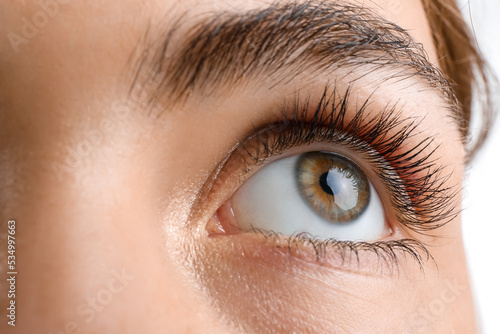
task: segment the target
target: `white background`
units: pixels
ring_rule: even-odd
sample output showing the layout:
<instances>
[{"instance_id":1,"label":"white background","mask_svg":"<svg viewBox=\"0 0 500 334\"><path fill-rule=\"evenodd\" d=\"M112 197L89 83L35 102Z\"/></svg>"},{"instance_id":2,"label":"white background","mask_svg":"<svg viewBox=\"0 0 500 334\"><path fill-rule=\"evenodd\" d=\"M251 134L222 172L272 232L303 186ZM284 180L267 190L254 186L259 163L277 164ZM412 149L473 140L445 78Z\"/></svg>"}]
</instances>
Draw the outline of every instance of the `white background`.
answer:
<instances>
[{"instance_id":1,"label":"white background","mask_svg":"<svg viewBox=\"0 0 500 334\"><path fill-rule=\"evenodd\" d=\"M468 169L464 194L464 206L463 227L466 251L468 256L469 266L475 294L479 321L485 334L500 334L500 122L497 120L487 144ZM469 1L458 0L465 18L471 20L480 49L495 71L497 76L500 77L500 0L473 0ZM497 110L500 106L499 89L496 94Z\"/></svg>"}]
</instances>

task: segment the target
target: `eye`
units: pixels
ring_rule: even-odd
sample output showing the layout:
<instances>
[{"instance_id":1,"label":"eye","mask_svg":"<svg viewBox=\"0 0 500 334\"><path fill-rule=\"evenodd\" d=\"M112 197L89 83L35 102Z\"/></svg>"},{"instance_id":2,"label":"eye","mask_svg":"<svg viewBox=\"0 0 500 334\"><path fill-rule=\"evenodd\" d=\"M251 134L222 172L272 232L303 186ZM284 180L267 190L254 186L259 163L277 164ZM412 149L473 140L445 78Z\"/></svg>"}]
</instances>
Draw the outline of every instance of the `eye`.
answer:
<instances>
[{"instance_id":1,"label":"eye","mask_svg":"<svg viewBox=\"0 0 500 334\"><path fill-rule=\"evenodd\" d=\"M242 230L250 230L255 229L271 231L285 235L294 235L306 233L320 239L351 240L371 241L389 234L389 229L385 220L382 203L373 186L361 168L354 162L345 156L335 153L321 151L305 153L281 159L262 168L236 191L229 203L235 225Z\"/></svg>"}]
</instances>

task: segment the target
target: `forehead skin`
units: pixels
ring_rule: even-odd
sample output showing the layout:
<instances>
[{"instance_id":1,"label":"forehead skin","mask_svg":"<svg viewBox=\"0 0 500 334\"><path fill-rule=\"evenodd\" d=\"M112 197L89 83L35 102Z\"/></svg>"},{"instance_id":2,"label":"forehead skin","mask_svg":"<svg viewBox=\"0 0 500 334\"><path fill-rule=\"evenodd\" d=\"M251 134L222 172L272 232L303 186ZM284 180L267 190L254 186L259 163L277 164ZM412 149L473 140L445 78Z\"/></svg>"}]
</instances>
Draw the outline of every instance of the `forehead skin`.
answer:
<instances>
[{"instance_id":1,"label":"forehead skin","mask_svg":"<svg viewBox=\"0 0 500 334\"><path fill-rule=\"evenodd\" d=\"M159 118L153 117L139 105L121 104L131 85L128 68L148 30L151 37L160 36L163 27L186 13L173 45L181 45L184 36L200 14L228 9L235 11L265 7L268 3L260 1L46 1L43 7L36 1L12 1L0 3L0 193L0 224L14 218L17 223L16 255L19 259L16 297L18 320L16 328L6 325L5 317L0 323L1 333L140 333L234 333L242 312L235 312L229 322L208 301L187 260L192 256L179 246L191 204L202 183L238 138L250 125L240 119L235 111L249 107L232 95L230 113L228 103L216 102L205 108L202 97ZM473 333L475 329L460 231L460 221L458 217L440 232L447 238L430 250L439 266L439 272L430 263L425 278L409 266L401 278L380 279L354 276L348 279L345 272L323 282L314 277L304 302L312 311L301 318L305 328L314 333L314 323L328 321L332 309L338 312L336 328L348 332L367 332L368 328L385 328L402 334L407 327L405 321L416 315L432 324L433 332ZM417 42L422 43L432 64L438 63L423 8L418 0L395 1L377 0L359 2L407 30ZM463 149L457 134L451 134L444 145L448 150L446 158L454 172L449 182L460 184L462 177ZM285 315L270 325L269 332L278 332L287 326ZM0 255L2 272L6 272L7 247L2 236ZM454 129L441 115L430 115L428 121ZM8 304L6 282L2 279L0 300L2 307ZM279 290L279 281L274 274L266 273L267 283ZM232 298L236 308L239 285L235 284L234 291L226 291ZM236 260L226 265L230 270L244 270ZM222 269L215 281L233 279ZM335 286L336 293L322 295L327 284ZM284 93L276 91L261 100L280 98ZM444 305L436 316L428 305ZM259 328L255 323L249 322L243 328ZM256 113L255 119L263 120L263 116Z\"/></svg>"}]
</instances>

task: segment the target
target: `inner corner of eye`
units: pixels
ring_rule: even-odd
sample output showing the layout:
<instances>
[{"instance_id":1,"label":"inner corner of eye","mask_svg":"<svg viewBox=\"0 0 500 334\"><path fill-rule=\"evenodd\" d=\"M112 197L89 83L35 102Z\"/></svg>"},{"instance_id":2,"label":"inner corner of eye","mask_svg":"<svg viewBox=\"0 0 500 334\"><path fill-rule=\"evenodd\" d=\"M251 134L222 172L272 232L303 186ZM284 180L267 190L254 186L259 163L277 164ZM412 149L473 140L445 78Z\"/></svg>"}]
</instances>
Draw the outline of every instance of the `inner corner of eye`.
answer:
<instances>
[{"instance_id":1,"label":"inner corner of eye","mask_svg":"<svg viewBox=\"0 0 500 334\"><path fill-rule=\"evenodd\" d=\"M231 199L222 204L217 210L211 217L208 222L206 226L206 230L209 236L213 236L235 234L241 231L241 229L237 224L235 216L234 211L231 205Z\"/></svg>"},{"instance_id":2,"label":"inner corner of eye","mask_svg":"<svg viewBox=\"0 0 500 334\"><path fill-rule=\"evenodd\" d=\"M286 236L308 234L320 239L329 239L359 241L374 241L388 236L393 232L386 220L384 207L380 198L365 172L360 166L346 156L337 153L324 151L312 151L284 158L270 163L262 168L238 188L231 198L223 204L211 218L207 225L208 235L225 235L248 231L255 229L274 232Z\"/></svg>"}]
</instances>

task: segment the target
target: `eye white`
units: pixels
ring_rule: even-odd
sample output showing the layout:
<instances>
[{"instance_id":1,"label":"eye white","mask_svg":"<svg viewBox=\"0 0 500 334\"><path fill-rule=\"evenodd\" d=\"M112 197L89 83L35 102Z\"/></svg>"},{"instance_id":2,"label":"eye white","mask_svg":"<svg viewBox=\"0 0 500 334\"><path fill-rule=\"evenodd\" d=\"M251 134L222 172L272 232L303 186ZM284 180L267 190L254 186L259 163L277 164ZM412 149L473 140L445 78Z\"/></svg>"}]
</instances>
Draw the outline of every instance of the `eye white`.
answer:
<instances>
[{"instance_id":1,"label":"eye white","mask_svg":"<svg viewBox=\"0 0 500 334\"><path fill-rule=\"evenodd\" d=\"M355 241L370 241L380 238L387 230L382 203L372 184L369 182L371 195L367 208L360 216L349 222L336 223L323 218L314 211L303 199L297 186L295 170L299 155L297 155L276 161L264 167L242 185L232 197L232 207L236 222L241 229L248 230L254 228L287 235L295 235L301 233L308 233L315 237L322 239L350 240Z\"/></svg>"}]
</instances>

